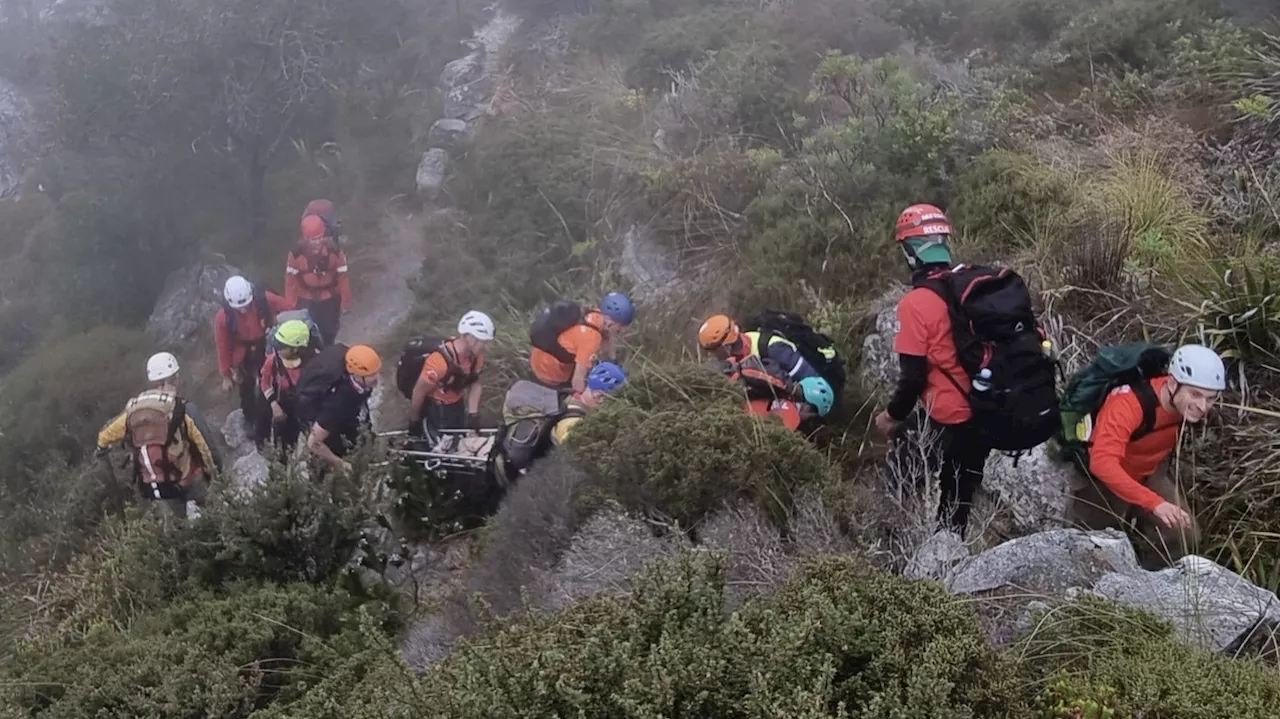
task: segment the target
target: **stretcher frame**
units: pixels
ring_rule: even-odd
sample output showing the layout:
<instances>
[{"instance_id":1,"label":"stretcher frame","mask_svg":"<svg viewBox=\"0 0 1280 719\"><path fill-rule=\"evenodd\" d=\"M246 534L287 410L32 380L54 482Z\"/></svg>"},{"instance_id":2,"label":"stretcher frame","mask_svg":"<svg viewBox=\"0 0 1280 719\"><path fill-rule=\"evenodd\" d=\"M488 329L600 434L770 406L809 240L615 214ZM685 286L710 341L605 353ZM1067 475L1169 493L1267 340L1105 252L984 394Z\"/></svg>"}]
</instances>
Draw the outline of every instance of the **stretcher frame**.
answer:
<instances>
[{"instance_id":1,"label":"stretcher frame","mask_svg":"<svg viewBox=\"0 0 1280 719\"><path fill-rule=\"evenodd\" d=\"M416 462L429 472L440 471L459 471L481 473L487 472L493 462L498 448L498 428L486 428L477 430L459 429L434 430L433 434L438 438L434 446L428 444L430 439L409 437L407 430L379 432L375 436L388 441L388 454L393 457ZM452 438L462 439L475 436L489 438L492 442L489 452L483 455L476 455L468 453L453 453L437 450L443 441ZM419 443L427 448L396 446L401 443L413 445Z\"/></svg>"}]
</instances>

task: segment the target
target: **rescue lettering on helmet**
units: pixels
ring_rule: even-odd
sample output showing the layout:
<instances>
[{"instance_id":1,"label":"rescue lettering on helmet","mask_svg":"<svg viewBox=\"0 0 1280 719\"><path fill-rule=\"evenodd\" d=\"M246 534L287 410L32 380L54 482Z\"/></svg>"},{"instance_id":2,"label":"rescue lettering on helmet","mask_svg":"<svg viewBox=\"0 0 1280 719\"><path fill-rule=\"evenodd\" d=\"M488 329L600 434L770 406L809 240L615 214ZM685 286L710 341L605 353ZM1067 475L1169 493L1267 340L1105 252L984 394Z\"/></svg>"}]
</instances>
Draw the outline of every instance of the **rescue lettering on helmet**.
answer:
<instances>
[{"instance_id":1,"label":"rescue lettering on helmet","mask_svg":"<svg viewBox=\"0 0 1280 719\"><path fill-rule=\"evenodd\" d=\"M950 234L951 228L949 224L935 224L933 225L925 225L922 229L922 234Z\"/></svg>"}]
</instances>

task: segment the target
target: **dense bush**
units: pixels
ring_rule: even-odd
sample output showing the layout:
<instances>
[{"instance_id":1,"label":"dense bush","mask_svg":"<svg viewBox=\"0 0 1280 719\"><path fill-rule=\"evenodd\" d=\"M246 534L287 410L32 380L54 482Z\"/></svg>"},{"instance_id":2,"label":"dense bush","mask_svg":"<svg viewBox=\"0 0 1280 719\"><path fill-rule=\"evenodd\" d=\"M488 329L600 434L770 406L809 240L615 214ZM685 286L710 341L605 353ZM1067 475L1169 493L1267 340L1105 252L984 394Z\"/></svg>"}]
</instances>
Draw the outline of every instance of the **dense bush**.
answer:
<instances>
[{"instance_id":1,"label":"dense bush","mask_svg":"<svg viewBox=\"0 0 1280 719\"><path fill-rule=\"evenodd\" d=\"M356 611L361 602L342 592L310 585L271 586L231 585L223 595L193 594L125 628L107 623L93 625L82 638L56 638L31 642L21 647L10 662L0 668L0 704L21 715L63 719L98 716L245 717L272 703L286 703L300 696L331 668L368 647L370 640L364 633L377 630L378 622L362 623Z\"/></svg>"},{"instance_id":2,"label":"dense bush","mask_svg":"<svg viewBox=\"0 0 1280 719\"><path fill-rule=\"evenodd\" d=\"M73 561L49 590L53 610L63 632L78 634L103 621L125 626L190 589L216 589L233 580L286 582L307 581L323 583L334 579L345 569L361 545L362 531L372 523L362 484L330 472L318 480L276 470L265 485L253 494L218 493L196 522L169 522L158 506L144 504L142 516L107 524L94 546Z\"/></svg>"},{"instance_id":3,"label":"dense bush","mask_svg":"<svg viewBox=\"0 0 1280 719\"><path fill-rule=\"evenodd\" d=\"M713 562L687 559L641 578L628 598L593 598L555 615L520 620L479 641L467 643L423 678L413 706L420 717L513 717L534 714L605 717L623 714L686 715L703 717L830 716L991 717L1018 716L1014 677L986 644L970 608L935 585L908 582L841 558L810 564L775 596L754 600L732 615L724 612L724 568Z\"/></svg>"},{"instance_id":4,"label":"dense bush","mask_svg":"<svg viewBox=\"0 0 1280 719\"><path fill-rule=\"evenodd\" d=\"M674 520L686 528L694 527L703 516L730 501L744 499L758 504L778 525L784 525L796 491L802 486L837 481L838 471L805 438L774 421L764 421L746 414L744 397L713 370L691 366L669 370L650 366L632 374L652 376L633 379L624 396L587 419L570 437L574 455L597 473L605 496L620 498L625 506Z\"/></svg>"}]
</instances>

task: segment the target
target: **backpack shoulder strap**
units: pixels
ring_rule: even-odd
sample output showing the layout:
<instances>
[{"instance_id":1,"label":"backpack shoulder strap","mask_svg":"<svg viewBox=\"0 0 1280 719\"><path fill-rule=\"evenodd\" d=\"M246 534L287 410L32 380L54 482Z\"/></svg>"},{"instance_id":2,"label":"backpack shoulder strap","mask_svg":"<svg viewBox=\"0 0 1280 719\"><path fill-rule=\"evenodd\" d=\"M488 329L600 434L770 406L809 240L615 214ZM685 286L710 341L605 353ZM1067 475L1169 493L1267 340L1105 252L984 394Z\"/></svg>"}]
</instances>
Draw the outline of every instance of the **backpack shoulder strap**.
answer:
<instances>
[{"instance_id":1,"label":"backpack shoulder strap","mask_svg":"<svg viewBox=\"0 0 1280 719\"><path fill-rule=\"evenodd\" d=\"M1149 379L1143 378L1134 382L1130 385L1141 407L1143 415L1142 422L1138 429L1131 435L1131 441L1135 441L1152 433L1155 428L1157 409L1159 401Z\"/></svg>"},{"instance_id":2,"label":"backpack shoulder strap","mask_svg":"<svg viewBox=\"0 0 1280 719\"><path fill-rule=\"evenodd\" d=\"M172 445L178 436L180 431L185 439L189 439L187 436L185 422L186 417L185 402L181 397L175 397L174 404L174 408L170 420L165 442L165 447L167 448Z\"/></svg>"}]
</instances>

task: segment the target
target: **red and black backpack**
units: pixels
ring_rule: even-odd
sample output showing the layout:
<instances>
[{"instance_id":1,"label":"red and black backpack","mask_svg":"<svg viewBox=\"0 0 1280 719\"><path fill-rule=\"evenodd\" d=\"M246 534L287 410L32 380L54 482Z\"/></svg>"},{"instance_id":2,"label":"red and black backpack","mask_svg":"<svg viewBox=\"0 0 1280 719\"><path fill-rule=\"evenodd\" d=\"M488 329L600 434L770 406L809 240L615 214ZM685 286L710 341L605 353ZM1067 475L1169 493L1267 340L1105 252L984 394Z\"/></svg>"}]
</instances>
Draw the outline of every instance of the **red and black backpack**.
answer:
<instances>
[{"instance_id":1,"label":"red and black backpack","mask_svg":"<svg viewBox=\"0 0 1280 719\"><path fill-rule=\"evenodd\" d=\"M937 293L948 305L959 364L969 376L956 378L947 373L948 378L969 400L975 427L993 449L1009 452L1026 451L1046 441L1060 428L1059 398L1056 389L1057 362L1042 346L1046 336L1035 315L1029 290L1022 277L1010 269L962 265L922 274L913 283Z\"/></svg>"}]
</instances>

